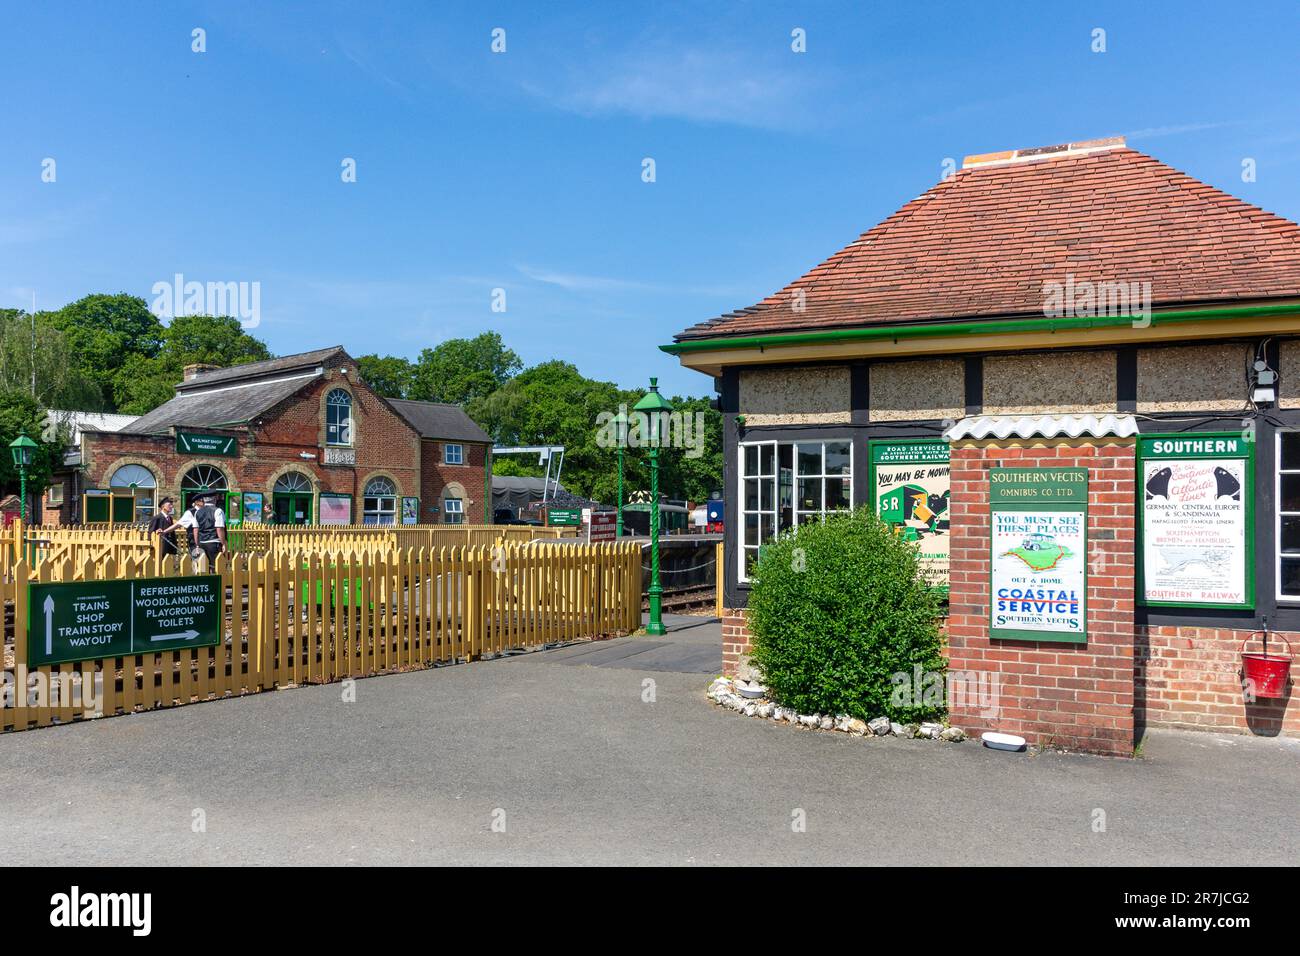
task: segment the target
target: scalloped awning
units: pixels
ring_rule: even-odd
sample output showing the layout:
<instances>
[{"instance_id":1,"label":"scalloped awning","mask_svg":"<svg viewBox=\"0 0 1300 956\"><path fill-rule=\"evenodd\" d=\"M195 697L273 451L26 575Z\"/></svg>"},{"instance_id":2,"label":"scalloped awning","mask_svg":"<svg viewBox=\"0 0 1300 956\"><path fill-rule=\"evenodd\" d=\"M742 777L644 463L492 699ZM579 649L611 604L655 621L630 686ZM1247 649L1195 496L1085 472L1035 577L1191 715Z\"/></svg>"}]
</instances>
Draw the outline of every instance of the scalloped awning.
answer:
<instances>
[{"instance_id":1,"label":"scalloped awning","mask_svg":"<svg viewBox=\"0 0 1300 956\"><path fill-rule=\"evenodd\" d=\"M1137 421L1133 415L1110 415L1096 416L1087 415L993 416L978 416L962 419L944 432L943 437L949 441L968 439L1048 438L1113 437L1133 437L1139 433Z\"/></svg>"}]
</instances>

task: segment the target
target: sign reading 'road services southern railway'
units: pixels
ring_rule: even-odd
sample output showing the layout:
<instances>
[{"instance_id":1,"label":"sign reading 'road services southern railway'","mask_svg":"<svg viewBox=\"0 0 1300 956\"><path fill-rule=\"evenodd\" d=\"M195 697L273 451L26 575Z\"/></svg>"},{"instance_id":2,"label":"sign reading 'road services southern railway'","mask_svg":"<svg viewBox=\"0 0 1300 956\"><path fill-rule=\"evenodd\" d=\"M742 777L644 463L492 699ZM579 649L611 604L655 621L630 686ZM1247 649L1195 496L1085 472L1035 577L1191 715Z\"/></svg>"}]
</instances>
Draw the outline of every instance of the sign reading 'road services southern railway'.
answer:
<instances>
[{"instance_id":1,"label":"sign reading 'road services southern railway'","mask_svg":"<svg viewBox=\"0 0 1300 956\"><path fill-rule=\"evenodd\" d=\"M223 589L219 574L185 577L42 584L30 583L28 597L28 665L33 666L150 653L218 644L221 636Z\"/></svg>"}]
</instances>

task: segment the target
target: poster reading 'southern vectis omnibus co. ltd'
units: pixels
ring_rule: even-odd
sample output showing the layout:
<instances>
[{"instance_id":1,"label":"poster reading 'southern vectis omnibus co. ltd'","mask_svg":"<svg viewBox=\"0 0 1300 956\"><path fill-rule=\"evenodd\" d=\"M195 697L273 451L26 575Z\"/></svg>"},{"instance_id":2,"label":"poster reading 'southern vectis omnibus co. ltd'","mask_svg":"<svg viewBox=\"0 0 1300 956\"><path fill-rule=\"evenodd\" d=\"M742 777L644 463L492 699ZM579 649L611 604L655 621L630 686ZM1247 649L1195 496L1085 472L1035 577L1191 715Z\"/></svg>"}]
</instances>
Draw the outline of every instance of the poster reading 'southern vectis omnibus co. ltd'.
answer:
<instances>
[{"instance_id":1,"label":"poster reading 'southern vectis omnibus co. ltd'","mask_svg":"<svg viewBox=\"0 0 1300 956\"><path fill-rule=\"evenodd\" d=\"M1002 639L1084 643L1087 635L1087 524L1088 474L1086 468L1066 467L1058 468L992 468L989 472L989 501L991 525L990 638Z\"/></svg>"}]
</instances>

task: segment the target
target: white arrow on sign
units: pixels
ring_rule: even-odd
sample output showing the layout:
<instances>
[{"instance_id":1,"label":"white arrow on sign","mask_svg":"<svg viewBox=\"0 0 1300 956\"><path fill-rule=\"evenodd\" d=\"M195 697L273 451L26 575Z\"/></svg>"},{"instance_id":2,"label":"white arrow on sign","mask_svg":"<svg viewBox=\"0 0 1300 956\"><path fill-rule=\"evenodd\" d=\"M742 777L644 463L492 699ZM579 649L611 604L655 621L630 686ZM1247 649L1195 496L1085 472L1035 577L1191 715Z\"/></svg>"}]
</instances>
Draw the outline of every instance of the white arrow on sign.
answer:
<instances>
[{"instance_id":1,"label":"white arrow on sign","mask_svg":"<svg viewBox=\"0 0 1300 956\"><path fill-rule=\"evenodd\" d=\"M47 595L44 603L45 625L45 652L47 656L52 656L52 622L54 606L54 600L52 595Z\"/></svg>"},{"instance_id":2,"label":"white arrow on sign","mask_svg":"<svg viewBox=\"0 0 1300 956\"><path fill-rule=\"evenodd\" d=\"M187 641L192 640L200 636L200 632L191 629L189 630L168 634L151 636L149 641L157 641L177 639L182 639Z\"/></svg>"}]
</instances>

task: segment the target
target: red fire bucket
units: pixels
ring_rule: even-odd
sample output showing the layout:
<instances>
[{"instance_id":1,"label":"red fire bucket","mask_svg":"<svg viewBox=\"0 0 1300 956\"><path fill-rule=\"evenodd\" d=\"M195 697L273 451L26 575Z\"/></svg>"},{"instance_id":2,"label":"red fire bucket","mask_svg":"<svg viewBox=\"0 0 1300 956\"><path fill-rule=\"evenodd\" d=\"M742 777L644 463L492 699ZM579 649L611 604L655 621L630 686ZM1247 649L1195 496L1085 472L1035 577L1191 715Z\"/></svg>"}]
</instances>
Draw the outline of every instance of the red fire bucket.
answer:
<instances>
[{"instance_id":1,"label":"red fire bucket","mask_svg":"<svg viewBox=\"0 0 1300 956\"><path fill-rule=\"evenodd\" d=\"M1286 690L1290 679L1289 672L1292 657L1268 653L1267 646L1268 632L1256 632L1255 636L1261 636L1263 644L1263 653L1245 653L1245 646L1250 642L1248 637L1242 646L1243 676L1253 689L1256 698L1278 698L1286 696ZM1290 642L1283 638L1290 653Z\"/></svg>"}]
</instances>

